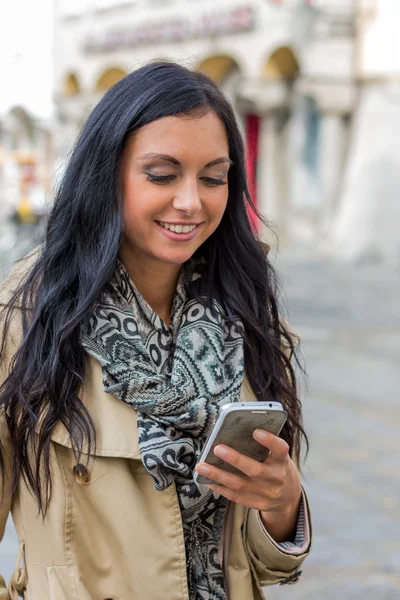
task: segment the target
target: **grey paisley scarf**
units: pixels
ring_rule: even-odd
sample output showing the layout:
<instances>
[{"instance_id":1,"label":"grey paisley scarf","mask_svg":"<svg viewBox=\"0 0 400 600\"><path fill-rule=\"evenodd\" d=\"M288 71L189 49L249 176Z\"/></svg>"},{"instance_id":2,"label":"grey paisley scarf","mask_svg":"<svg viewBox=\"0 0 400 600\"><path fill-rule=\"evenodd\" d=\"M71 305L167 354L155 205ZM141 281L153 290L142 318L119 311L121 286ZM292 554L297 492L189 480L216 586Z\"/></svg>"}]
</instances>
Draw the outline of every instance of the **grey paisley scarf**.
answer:
<instances>
[{"instance_id":1,"label":"grey paisley scarf","mask_svg":"<svg viewBox=\"0 0 400 600\"><path fill-rule=\"evenodd\" d=\"M217 556L225 514L226 502L224 498L214 493L206 486L197 486L193 480L193 471L220 408L224 403L238 401L244 372L243 359L243 327L240 321L227 320L220 306L215 302L212 312L200 299L189 299L181 276L173 303L170 327L154 312L139 293L122 264L118 263L113 277L96 306L87 327L82 332L81 341L85 350L102 364L104 389L138 410L139 445L144 466L152 477L156 490L164 490L175 481L181 512L187 561L187 573L190 598L197 600L225 600L223 573Z\"/></svg>"}]
</instances>

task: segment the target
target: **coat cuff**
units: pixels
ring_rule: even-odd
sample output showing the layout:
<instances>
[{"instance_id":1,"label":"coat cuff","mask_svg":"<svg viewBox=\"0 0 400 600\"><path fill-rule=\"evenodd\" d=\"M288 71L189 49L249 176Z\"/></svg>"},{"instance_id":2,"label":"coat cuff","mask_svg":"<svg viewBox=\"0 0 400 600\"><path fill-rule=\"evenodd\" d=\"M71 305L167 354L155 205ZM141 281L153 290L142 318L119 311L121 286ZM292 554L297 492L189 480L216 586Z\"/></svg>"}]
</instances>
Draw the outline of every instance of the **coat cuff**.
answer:
<instances>
[{"instance_id":1,"label":"coat cuff","mask_svg":"<svg viewBox=\"0 0 400 600\"><path fill-rule=\"evenodd\" d=\"M306 504L306 500L304 490L302 490L299 509L299 513L297 525L296 534L294 541L289 541L278 543L270 536L262 521L260 512L258 512L257 518L258 518L260 526L265 534L275 546L284 552L294 555L300 555L308 551L310 544L311 533L310 532L310 526Z\"/></svg>"},{"instance_id":2,"label":"coat cuff","mask_svg":"<svg viewBox=\"0 0 400 600\"><path fill-rule=\"evenodd\" d=\"M311 549L312 528L308 503L306 495L303 489L302 498L304 509L305 520L304 543L301 548L284 548L279 544L275 542L265 529L261 521L258 510L249 510L245 527L246 531L245 536L247 549L252 566L257 574L258 578L262 585L278 583L295 583L298 579L301 573L299 569L302 563L308 555Z\"/></svg>"}]
</instances>

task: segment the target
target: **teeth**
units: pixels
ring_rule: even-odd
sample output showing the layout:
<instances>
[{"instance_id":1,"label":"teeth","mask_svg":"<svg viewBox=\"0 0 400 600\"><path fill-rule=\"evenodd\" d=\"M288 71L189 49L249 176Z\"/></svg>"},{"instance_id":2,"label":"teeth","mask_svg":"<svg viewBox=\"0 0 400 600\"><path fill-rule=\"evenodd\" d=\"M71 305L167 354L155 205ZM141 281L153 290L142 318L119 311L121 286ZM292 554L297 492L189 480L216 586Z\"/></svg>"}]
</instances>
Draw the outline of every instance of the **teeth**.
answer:
<instances>
[{"instance_id":1,"label":"teeth","mask_svg":"<svg viewBox=\"0 0 400 600\"><path fill-rule=\"evenodd\" d=\"M160 225L165 228L173 232L178 233L188 233L192 231L196 228L196 225L175 225L164 222L159 222Z\"/></svg>"}]
</instances>

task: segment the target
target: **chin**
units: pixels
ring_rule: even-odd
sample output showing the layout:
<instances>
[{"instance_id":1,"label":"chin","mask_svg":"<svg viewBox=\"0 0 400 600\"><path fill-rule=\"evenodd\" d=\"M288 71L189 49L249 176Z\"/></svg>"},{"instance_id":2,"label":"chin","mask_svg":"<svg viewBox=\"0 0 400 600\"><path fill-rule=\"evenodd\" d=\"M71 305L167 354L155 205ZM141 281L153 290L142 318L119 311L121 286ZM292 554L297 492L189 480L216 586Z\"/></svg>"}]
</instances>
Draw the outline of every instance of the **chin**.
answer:
<instances>
[{"instance_id":1,"label":"chin","mask_svg":"<svg viewBox=\"0 0 400 600\"><path fill-rule=\"evenodd\" d=\"M184 252L174 253L167 253L157 256L157 259L162 262L169 264L178 265L182 265L188 261L194 255L195 249L191 252L187 252L183 253Z\"/></svg>"}]
</instances>

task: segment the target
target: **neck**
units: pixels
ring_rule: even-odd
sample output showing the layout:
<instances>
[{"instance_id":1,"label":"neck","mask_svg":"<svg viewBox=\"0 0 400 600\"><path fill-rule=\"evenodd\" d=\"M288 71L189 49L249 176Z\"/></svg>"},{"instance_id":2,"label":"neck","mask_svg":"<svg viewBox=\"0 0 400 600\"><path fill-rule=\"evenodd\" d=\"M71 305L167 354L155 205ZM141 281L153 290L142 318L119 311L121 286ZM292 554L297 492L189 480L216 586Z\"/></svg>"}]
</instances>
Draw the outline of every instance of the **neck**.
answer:
<instances>
[{"instance_id":1,"label":"neck","mask_svg":"<svg viewBox=\"0 0 400 600\"><path fill-rule=\"evenodd\" d=\"M145 300L160 317L169 326L170 322L172 306L181 269L181 265L177 265L148 260L144 257L133 257L121 249L120 256L121 261L127 270L133 282Z\"/></svg>"}]
</instances>

